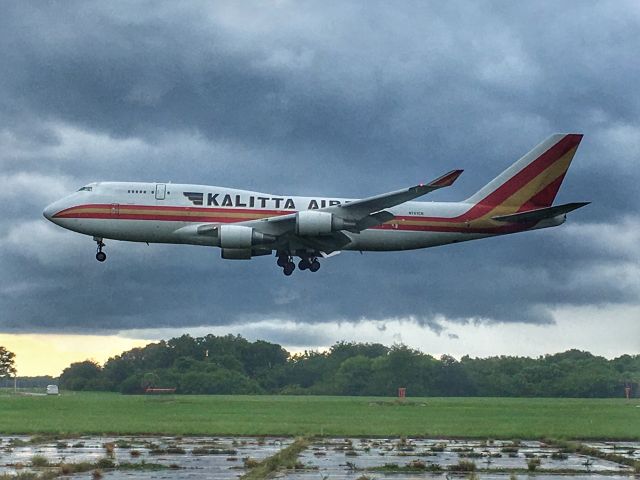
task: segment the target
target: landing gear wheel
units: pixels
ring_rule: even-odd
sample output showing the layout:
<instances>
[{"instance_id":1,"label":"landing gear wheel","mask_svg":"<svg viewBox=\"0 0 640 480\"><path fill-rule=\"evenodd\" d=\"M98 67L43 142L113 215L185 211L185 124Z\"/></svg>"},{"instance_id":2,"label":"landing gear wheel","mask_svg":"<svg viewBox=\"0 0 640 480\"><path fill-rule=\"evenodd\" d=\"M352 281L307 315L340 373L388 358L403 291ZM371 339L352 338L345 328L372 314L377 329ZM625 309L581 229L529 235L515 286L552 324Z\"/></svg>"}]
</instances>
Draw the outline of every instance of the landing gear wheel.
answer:
<instances>
[{"instance_id":1,"label":"landing gear wheel","mask_svg":"<svg viewBox=\"0 0 640 480\"><path fill-rule=\"evenodd\" d=\"M283 272L285 276L289 276L292 274L295 269L295 264L292 262L288 262L283 268Z\"/></svg>"},{"instance_id":2,"label":"landing gear wheel","mask_svg":"<svg viewBox=\"0 0 640 480\"><path fill-rule=\"evenodd\" d=\"M310 264L308 260L303 258L303 259L300 260L298 264L298 267L302 272L310 267Z\"/></svg>"},{"instance_id":3,"label":"landing gear wheel","mask_svg":"<svg viewBox=\"0 0 640 480\"><path fill-rule=\"evenodd\" d=\"M104 262L106 259L106 254L102 250L105 245L102 240L102 238L93 237L97 244L97 247L96 260L100 262Z\"/></svg>"},{"instance_id":4,"label":"landing gear wheel","mask_svg":"<svg viewBox=\"0 0 640 480\"><path fill-rule=\"evenodd\" d=\"M289 262L289 260L287 256L279 256L277 261L277 265L282 268L284 268Z\"/></svg>"},{"instance_id":5,"label":"landing gear wheel","mask_svg":"<svg viewBox=\"0 0 640 480\"><path fill-rule=\"evenodd\" d=\"M317 272L320 268L321 265L320 262L316 259L310 264L309 269L312 272Z\"/></svg>"}]
</instances>

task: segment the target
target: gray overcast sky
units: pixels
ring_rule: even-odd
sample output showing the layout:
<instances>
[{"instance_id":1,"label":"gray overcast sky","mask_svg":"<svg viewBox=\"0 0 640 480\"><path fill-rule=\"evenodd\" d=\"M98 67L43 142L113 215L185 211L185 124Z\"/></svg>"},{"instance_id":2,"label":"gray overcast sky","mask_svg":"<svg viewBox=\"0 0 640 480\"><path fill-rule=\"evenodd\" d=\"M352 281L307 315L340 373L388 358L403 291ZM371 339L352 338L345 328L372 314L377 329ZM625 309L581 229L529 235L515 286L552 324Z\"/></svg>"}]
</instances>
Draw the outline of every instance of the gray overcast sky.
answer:
<instances>
[{"instance_id":1,"label":"gray overcast sky","mask_svg":"<svg viewBox=\"0 0 640 480\"><path fill-rule=\"evenodd\" d=\"M621 351L640 350L638 190L640 139L640 61L640 3L630 0L605 2L207 2L4 2L0 19L0 199L6 210L0 218L0 332L171 334L202 326L304 347L323 346L350 334L342 328L361 326L365 340L393 341L407 326L454 342L481 325L538 325L540 350L561 348L549 338L555 324L569 321L593 334L565 345L597 349L598 325L619 333ZM247 262L223 262L214 248L108 243L109 260L102 266L95 261L92 240L49 224L40 216L44 205L93 180L126 180L192 182L285 193L365 196L406 186L458 167L466 171L453 188L430 195L431 200L463 200L549 134L566 131L586 134L557 201L593 201L560 228L414 252L363 255L346 253L326 261L318 274L298 273L286 279L268 256ZM396 325L397 334L383 334L387 325ZM484 351L492 353L490 336Z\"/></svg>"}]
</instances>

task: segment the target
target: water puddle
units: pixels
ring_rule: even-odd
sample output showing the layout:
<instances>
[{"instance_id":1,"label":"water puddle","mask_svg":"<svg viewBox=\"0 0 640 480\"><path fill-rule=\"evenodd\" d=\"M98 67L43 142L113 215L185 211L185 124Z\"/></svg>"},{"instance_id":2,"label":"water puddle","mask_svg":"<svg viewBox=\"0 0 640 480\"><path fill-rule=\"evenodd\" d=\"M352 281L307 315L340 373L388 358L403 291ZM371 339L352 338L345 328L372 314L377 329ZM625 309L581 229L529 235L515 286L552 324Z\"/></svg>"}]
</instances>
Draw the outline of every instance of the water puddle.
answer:
<instances>
[{"instance_id":1,"label":"water puddle","mask_svg":"<svg viewBox=\"0 0 640 480\"><path fill-rule=\"evenodd\" d=\"M624 456L624 457L640 461L640 444L632 442L583 442L584 445L597 449L603 452Z\"/></svg>"},{"instance_id":2,"label":"water puddle","mask_svg":"<svg viewBox=\"0 0 640 480\"><path fill-rule=\"evenodd\" d=\"M279 473L277 477L291 480L356 479L364 475L368 478L405 480L431 478L463 479L468 475L448 472L449 467L472 461L478 471L477 476L483 480L507 480L515 470L517 476L529 476L528 465L532 462L538 463L535 470L535 480L588 479L626 480L634 477L630 467L596 457L570 453L553 446L534 441L511 442L507 441L473 441L434 439L379 439L335 438L316 441L298 456L301 469ZM193 437L149 436L104 437L88 436L35 443L27 436L0 436L0 474L15 475L20 472L43 471L46 467L35 468L33 464L77 464L84 462L94 463L106 458L117 464L131 464L128 470L103 468L104 478L175 479L235 479L247 472L247 465L271 456L292 443L292 439L269 437ZM640 442L585 442L584 445L602 452L640 461ZM138 469L142 464L163 466L158 470ZM87 478L87 473L64 476L64 478ZM406 466L419 466L420 471L407 471Z\"/></svg>"},{"instance_id":3,"label":"water puddle","mask_svg":"<svg viewBox=\"0 0 640 480\"><path fill-rule=\"evenodd\" d=\"M130 470L107 470L103 472L104 478L118 479L123 478L158 479L162 478L183 479L234 479L246 473L245 459L261 460L274 454L291 443L292 439L282 438L179 437L81 437L42 443L33 445L24 443L29 441L30 437L0 437L0 474L15 474L19 472L32 471L31 464L34 456L43 457L50 464L68 463L96 462L107 457L116 463L149 464L157 464L172 468L158 471ZM64 478L87 478L87 473L68 476Z\"/></svg>"},{"instance_id":4,"label":"water puddle","mask_svg":"<svg viewBox=\"0 0 640 480\"><path fill-rule=\"evenodd\" d=\"M598 458L564 452L557 448L533 441L519 442L497 441L493 442L427 439L366 439L344 438L316 442L300 455L300 459L306 470L288 472L280 477L289 480L356 478L364 474L370 478L392 478L405 480L432 476L454 478L467 476L446 472L449 468L462 462L473 462L477 470L494 470L487 472L481 471L476 474L483 479L498 478L503 480L509 477L511 471L519 471L521 475L528 475L528 462L540 462L535 469L536 479L550 480L560 478L593 478L592 474L598 474L598 478L633 478L633 472L630 467ZM622 445L626 451L639 448L639 444L602 444L591 444L596 448L615 448L618 453ZM402 472L411 464L425 470L414 472Z\"/></svg>"}]
</instances>

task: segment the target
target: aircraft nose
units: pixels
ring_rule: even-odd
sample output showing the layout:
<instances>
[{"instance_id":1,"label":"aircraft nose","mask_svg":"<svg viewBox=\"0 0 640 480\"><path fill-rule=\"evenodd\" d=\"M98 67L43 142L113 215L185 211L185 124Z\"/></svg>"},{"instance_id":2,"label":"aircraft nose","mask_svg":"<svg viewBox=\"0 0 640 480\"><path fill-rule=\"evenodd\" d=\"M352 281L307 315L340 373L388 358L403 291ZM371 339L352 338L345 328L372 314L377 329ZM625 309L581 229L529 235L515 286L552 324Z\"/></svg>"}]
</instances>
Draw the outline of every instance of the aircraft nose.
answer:
<instances>
[{"instance_id":1,"label":"aircraft nose","mask_svg":"<svg viewBox=\"0 0 640 480\"><path fill-rule=\"evenodd\" d=\"M56 210L55 203L53 203L49 205L43 210L43 216L47 219L51 221L52 221L53 216L56 212Z\"/></svg>"}]
</instances>

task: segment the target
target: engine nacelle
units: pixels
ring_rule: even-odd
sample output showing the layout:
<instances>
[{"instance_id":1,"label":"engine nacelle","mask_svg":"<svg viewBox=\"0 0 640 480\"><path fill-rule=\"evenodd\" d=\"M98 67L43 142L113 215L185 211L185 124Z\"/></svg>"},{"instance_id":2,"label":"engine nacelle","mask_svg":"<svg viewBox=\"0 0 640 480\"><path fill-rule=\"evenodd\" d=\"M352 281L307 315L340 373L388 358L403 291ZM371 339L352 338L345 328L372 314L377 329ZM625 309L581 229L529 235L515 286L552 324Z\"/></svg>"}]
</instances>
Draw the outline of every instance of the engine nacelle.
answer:
<instances>
[{"instance_id":1,"label":"engine nacelle","mask_svg":"<svg viewBox=\"0 0 640 480\"><path fill-rule=\"evenodd\" d=\"M255 256L269 255L272 253L270 249L269 250L259 249L245 249L225 248L221 248L221 256L223 259L242 260L246 260L250 259Z\"/></svg>"},{"instance_id":2,"label":"engine nacelle","mask_svg":"<svg viewBox=\"0 0 640 480\"><path fill-rule=\"evenodd\" d=\"M328 234L334 231L349 229L355 227L355 222L348 221L336 216L333 213L310 210L301 211L296 214L296 234L304 236L314 236Z\"/></svg>"},{"instance_id":3,"label":"engine nacelle","mask_svg":"<svg viewBox=\"0 0 640 480\"><path fill-rule=\"evenodd\" d=\"M251 249L221 248L221 257L224 259L247 260L252 258L252 253Z\"/></svg>"},{"instance_id":4,"label":"engine nacelle","mask_svg":"<svg viewBox=\"0 0 640 480\"><path fill-rule=\"evenodd\" d=\"M255 231L253 228L240 225L221 225L218 229L219 245L224 249L248 249L250 256L252 246L259 245L264 245L275 241L275 237Z\"/></svg>"}]
</instances>

